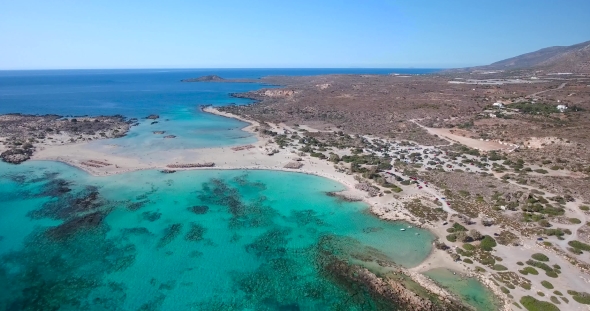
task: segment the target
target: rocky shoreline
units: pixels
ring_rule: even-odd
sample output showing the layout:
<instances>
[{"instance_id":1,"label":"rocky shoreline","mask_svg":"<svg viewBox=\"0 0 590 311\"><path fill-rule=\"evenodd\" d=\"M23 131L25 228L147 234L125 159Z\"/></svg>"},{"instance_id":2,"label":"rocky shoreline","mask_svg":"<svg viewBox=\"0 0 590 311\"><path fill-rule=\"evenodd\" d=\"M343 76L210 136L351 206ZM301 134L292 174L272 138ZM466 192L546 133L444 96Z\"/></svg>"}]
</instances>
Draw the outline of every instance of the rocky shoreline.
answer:
<instances>
[{"instance_id":1,"label":"rocky shoreline","mask_svg":"<svg viewBox=\"0 0 590 311\"><path fill-rule=\"evenodd\" d=\"M136 122L135 118L127 120L124 116L70 117L68 118L56 115L42 115L6 114L0 116L0 142L5 149L0 155L2 161L13 164L19 164L30 159L34 154L38 146L57 145L62 145L94 140L120 137L125 136L130 127Z\"/></svg>"}]
</instances>

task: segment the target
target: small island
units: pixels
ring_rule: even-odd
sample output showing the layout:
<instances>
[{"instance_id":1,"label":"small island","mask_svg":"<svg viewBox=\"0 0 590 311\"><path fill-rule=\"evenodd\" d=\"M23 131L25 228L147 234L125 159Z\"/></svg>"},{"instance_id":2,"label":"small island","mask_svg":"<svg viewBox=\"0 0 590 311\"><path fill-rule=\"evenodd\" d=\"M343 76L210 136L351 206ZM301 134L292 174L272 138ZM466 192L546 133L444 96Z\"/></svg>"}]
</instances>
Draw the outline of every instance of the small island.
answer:
<instances>
[{"instance_id":1,"label":"small island","mask_svg":"<svg viewBox=\"0 0 590 311\"><path fill-rule=\"evenodd\" d=\"M215 75L207 75L202 77L194 78L182 79L181 82L218 82L225 81L225 79L219 76Z\"/></svg>"}]
</instances>

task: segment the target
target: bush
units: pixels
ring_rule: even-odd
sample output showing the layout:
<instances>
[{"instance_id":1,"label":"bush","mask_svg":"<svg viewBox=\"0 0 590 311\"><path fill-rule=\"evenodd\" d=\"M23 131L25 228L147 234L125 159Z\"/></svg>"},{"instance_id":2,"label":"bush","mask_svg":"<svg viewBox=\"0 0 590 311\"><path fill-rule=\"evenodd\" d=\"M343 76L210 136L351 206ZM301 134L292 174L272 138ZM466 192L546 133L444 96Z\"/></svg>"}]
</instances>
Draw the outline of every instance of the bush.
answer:
<instances>
[{"instance_id":1,"label":"bush","mask_svg":"<svg viewBox=\"0 0 590 311\"><path fill-rule=\"evenodd\" d=\"M456 240L456 235L454 234L450 234L446 236L446 239L450 242L455 242Z\"/></svg>"},{"instance_id":2,"label":"bush","mask_svg":"<svg viewBox=\"0 0 590 311\"><path fill-rule=\"evenodd\" d=\"M501 291L505 294L511 293L510 292L507 288L502 286L501 289Z\"/></svg>"},{"instance_id":3,"label":"bush","mask_svg":"<svg viewBox=\"0 0 590 311\"><path fill-rule=\"evenodd\" d=\"M487 235L481 240L480 244L480 248L485 251L492 251L493 249L497 244L496 242L491 236Z\"/></svg>"},{"instance_id":4,"label":"bush","mask_svg":"<svg viewBox=\"0 0 590 311\"><path fill-rule=\"evenodd\" d=\"M523 289L528 290L532 289L531 288L531 284L529 283L521 283L520 285Z\"/></svg>"},{"instance_id":5,"label":"bush","mask_svg":"<svg viewBox=\"0 0 590 311\"><path fill-rule=\"evenodd\" d=\"M556 272L552 271L548 271L547 270L546 275L553 278L557 278L558 276L558 274Z\"/></svg>"},{"instance_id":6,"label":"bush","mask_svg":"<svg viewBox=\"0 0 590 311\"><path fill-rule=\"evenodd\" d=\"M590 207L585 205L581 205L579 208L584 211L589 211L590 209Z\"/></svg>"},{"instance_id":7,"label":"bush","mask_svg":"<svg viewBox=\"0 0 590 311\"><path fill-rule=\"evenodd\" d=\"M471 251L475 250L475 246L465 243L467 244L463 244L463 248L466 250Z\"/></svg>"},{"instance_id":8,"label":"bush","mask_svg":"<svg viewBox=\"0 0 590 311\"><path fill-rule=\"evenodd\" d=\"M590 304L590 294L586 293L576 293L576 295L573 295L572 298L577 302L583 304Z\"/></svg>"},{"instance_id":9,"label":"bush","mask_svg":"<svg viewBox=\"0 0 590 311\"><path fill-rule=\"evenodd\" d=\"M581 250L590 251L590 245L587 244L576 240L574 240L569 242L568 241L568 246L569 245L574 248L577 249Z\"/></svg>"},{"instance_id":10,"label":"bush","mask_svg":"<svg viewBox=\"0 0 590 311\"><path fill-rule=\"evenodd\" d=\"M526 267L523 269L518 271L522 274L526 275L528 274L537 275L539 274L537 270L535 268L531 267Z\"/></svg>"},{"instance_id":11,"label":"bush","mask_svg":"<svg viewBox=\"0 0 590 311\"><path fill-rule=\"evenodd\" d=\"M581 220L576 218L569 218L569 221L573 224L580 224L581 222Z\"/></svg>"},{"instance_id":12,"label":"bush","mask_svg":"<svg viewBox=\"0 0 590 311\"><path fill-rule=\"evenodd\" d=\"M473 262L471 259L467 258L463 259L463 262L470 264L474 263Z\"/></svg>"},{"instance_id":13,"label":"bush","mask_svg":"<svg viewBox=\"0 0 590 311\"><path fill-rule=\"evenodd\" d=\"M557 297L553 296L550 297L551 302L555 303L556 304L560 304L560 302Z\"/></svg>"},{"instance_id":14,"label":"bush","mask_svg":"<svg viewBox=\"0 0 590 311\"><path fill-rule=\"evenodd\" d=\"M536 298L529 296L523 296L520 301L520 302L527 310L532 311L561 311L558 307L551 303L537 300Z\"/></svg>"},{"instance_id":15,"label":"bush","mask_svg":"<svg viewBox=\"0 0 590 311\"><path fill-rule=\"evenodd\" d=\"M520 261L519 261L515 264L522 266L525 264Z\"/></svg>"},{"instance_id":16,"label":"bush","mask_svg":"<svg viewBox=\"0 0 590 311\"><path fill-rule=\"evenodd\" d=\"M499 264L497 264L493 266L492 269L498 271L504 271L508 270L507 267L504 266Z\"/></svg>"},{"instance_id":17,"label":"bush","mask_svg":"<svg viewBox=\"0 0 590 311\"><path fill-rule=\"evenodd\" d=\"M538 290L537 295L538 295L542 297L546 296L545 295L543 292L539 291Z\"/></svg>"},{"instance_id":18,"label":"bush","mask_svg":"<svg viewBox=\"0 0 590 311\"><path fill-rule=\"evenodd\" d=\"M549 258L545 255L541 253L536 253L531 256L531 257L536 260L540 261L545 262L549 261Z\"/></svg>"},{"instance_id":19,"label":"bush","mask_svg":"<svg viewBox=\"0 0 590 311\"><path fill-rule=\"evenodd\" d=\"M555 295L562 296L563 295L560 291L556 290L553 292Z\"/></svg>"},{"instance_id":20,"label":"bush","mask_svg":"<svg viewBox=\"0 0 590 311\"><path fill-rule=\"evenodd\" d=\"M555 287L552 285L553 284L549 282L544 280L544 281L541 282L541 285L546 288L548 289L552 289Z\"/></svg>"}]
</instances>

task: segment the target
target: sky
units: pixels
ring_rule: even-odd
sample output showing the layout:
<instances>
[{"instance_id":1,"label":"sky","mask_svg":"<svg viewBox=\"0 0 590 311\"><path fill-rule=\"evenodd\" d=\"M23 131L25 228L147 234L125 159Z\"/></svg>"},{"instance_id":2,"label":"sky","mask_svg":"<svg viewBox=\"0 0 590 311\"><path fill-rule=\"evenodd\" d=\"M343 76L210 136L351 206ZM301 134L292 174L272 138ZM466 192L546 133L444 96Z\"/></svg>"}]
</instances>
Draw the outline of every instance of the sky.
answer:
<instances>
[{"instance_id":1,"label":"sky","mask_svg":"<svg viewBox=\"0 0 590 311\"><path fill-rule=\"evenodd\" d=\"M483 65L549 46L574 44L590 40L590 0L321 0L208 0L169 0L165 1L113 0L0 0L0 70L27 69L194 68L383 68L446 68Z\"/></svg>"}]
</instances>

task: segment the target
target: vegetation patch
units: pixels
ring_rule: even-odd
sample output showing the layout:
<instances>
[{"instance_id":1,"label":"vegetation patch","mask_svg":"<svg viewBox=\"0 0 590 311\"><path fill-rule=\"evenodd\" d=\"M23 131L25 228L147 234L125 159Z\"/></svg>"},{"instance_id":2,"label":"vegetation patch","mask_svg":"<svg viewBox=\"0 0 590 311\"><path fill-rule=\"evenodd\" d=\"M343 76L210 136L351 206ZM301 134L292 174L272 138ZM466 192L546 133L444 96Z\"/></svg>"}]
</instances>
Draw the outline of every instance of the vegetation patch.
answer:
<instances>
[{"instance_id":1,"label":"vegetation patch","mask_svg":"<svg viewBox=\"0 0 590 311\"><path fill-rule=\"evenodd\" d=\"M494 269L492 270L500 271L504 271L508 270L508 268L502 265L498 264L497 264L492 267Z\"/></svg>"},{"instance_id":2,"label":"vegetation patch","mask_svg":"<svg viewBox=\"0 0 590 311\"><path fill-rule=\"evenodd\" d=\"M573 248L582 251L590 251L590 245L576 240L574 240L567 243Z\"/></svg>"},{"instance_id":3,"label":"vegetation patch","mask_svg":"<svg viewBox=\"0 0 590 311\"><path fill-rule=\"evenodd\" d=\"M541 301L531 296L523 296L520 301L520 302L527 310L532 311L559 311L560 309L556 306L553 304L549 302Z\"/></svg>"},{"instance_id":4,"label":"vegetation patch","mask_svg":"<svg viewBox=\"0 0 590 311\"><path fill-rule=\"evenodd\" d=\"M552 285L553 284L545 280L541 282L541 285L546 288L548 289L552 289L555 287Z\"/></svg>"},{"instance_id":5,"label":"vegetation patch","mask_svg":"<svg viewBox=\"0 0 590 311\"><path fill-rule=\"evenodd\" d=\"M549 258L545 255L541 253L536 253L531 256L534 259L538 261L547 262L549 261Z\"/></svg>"}]
</instances>

